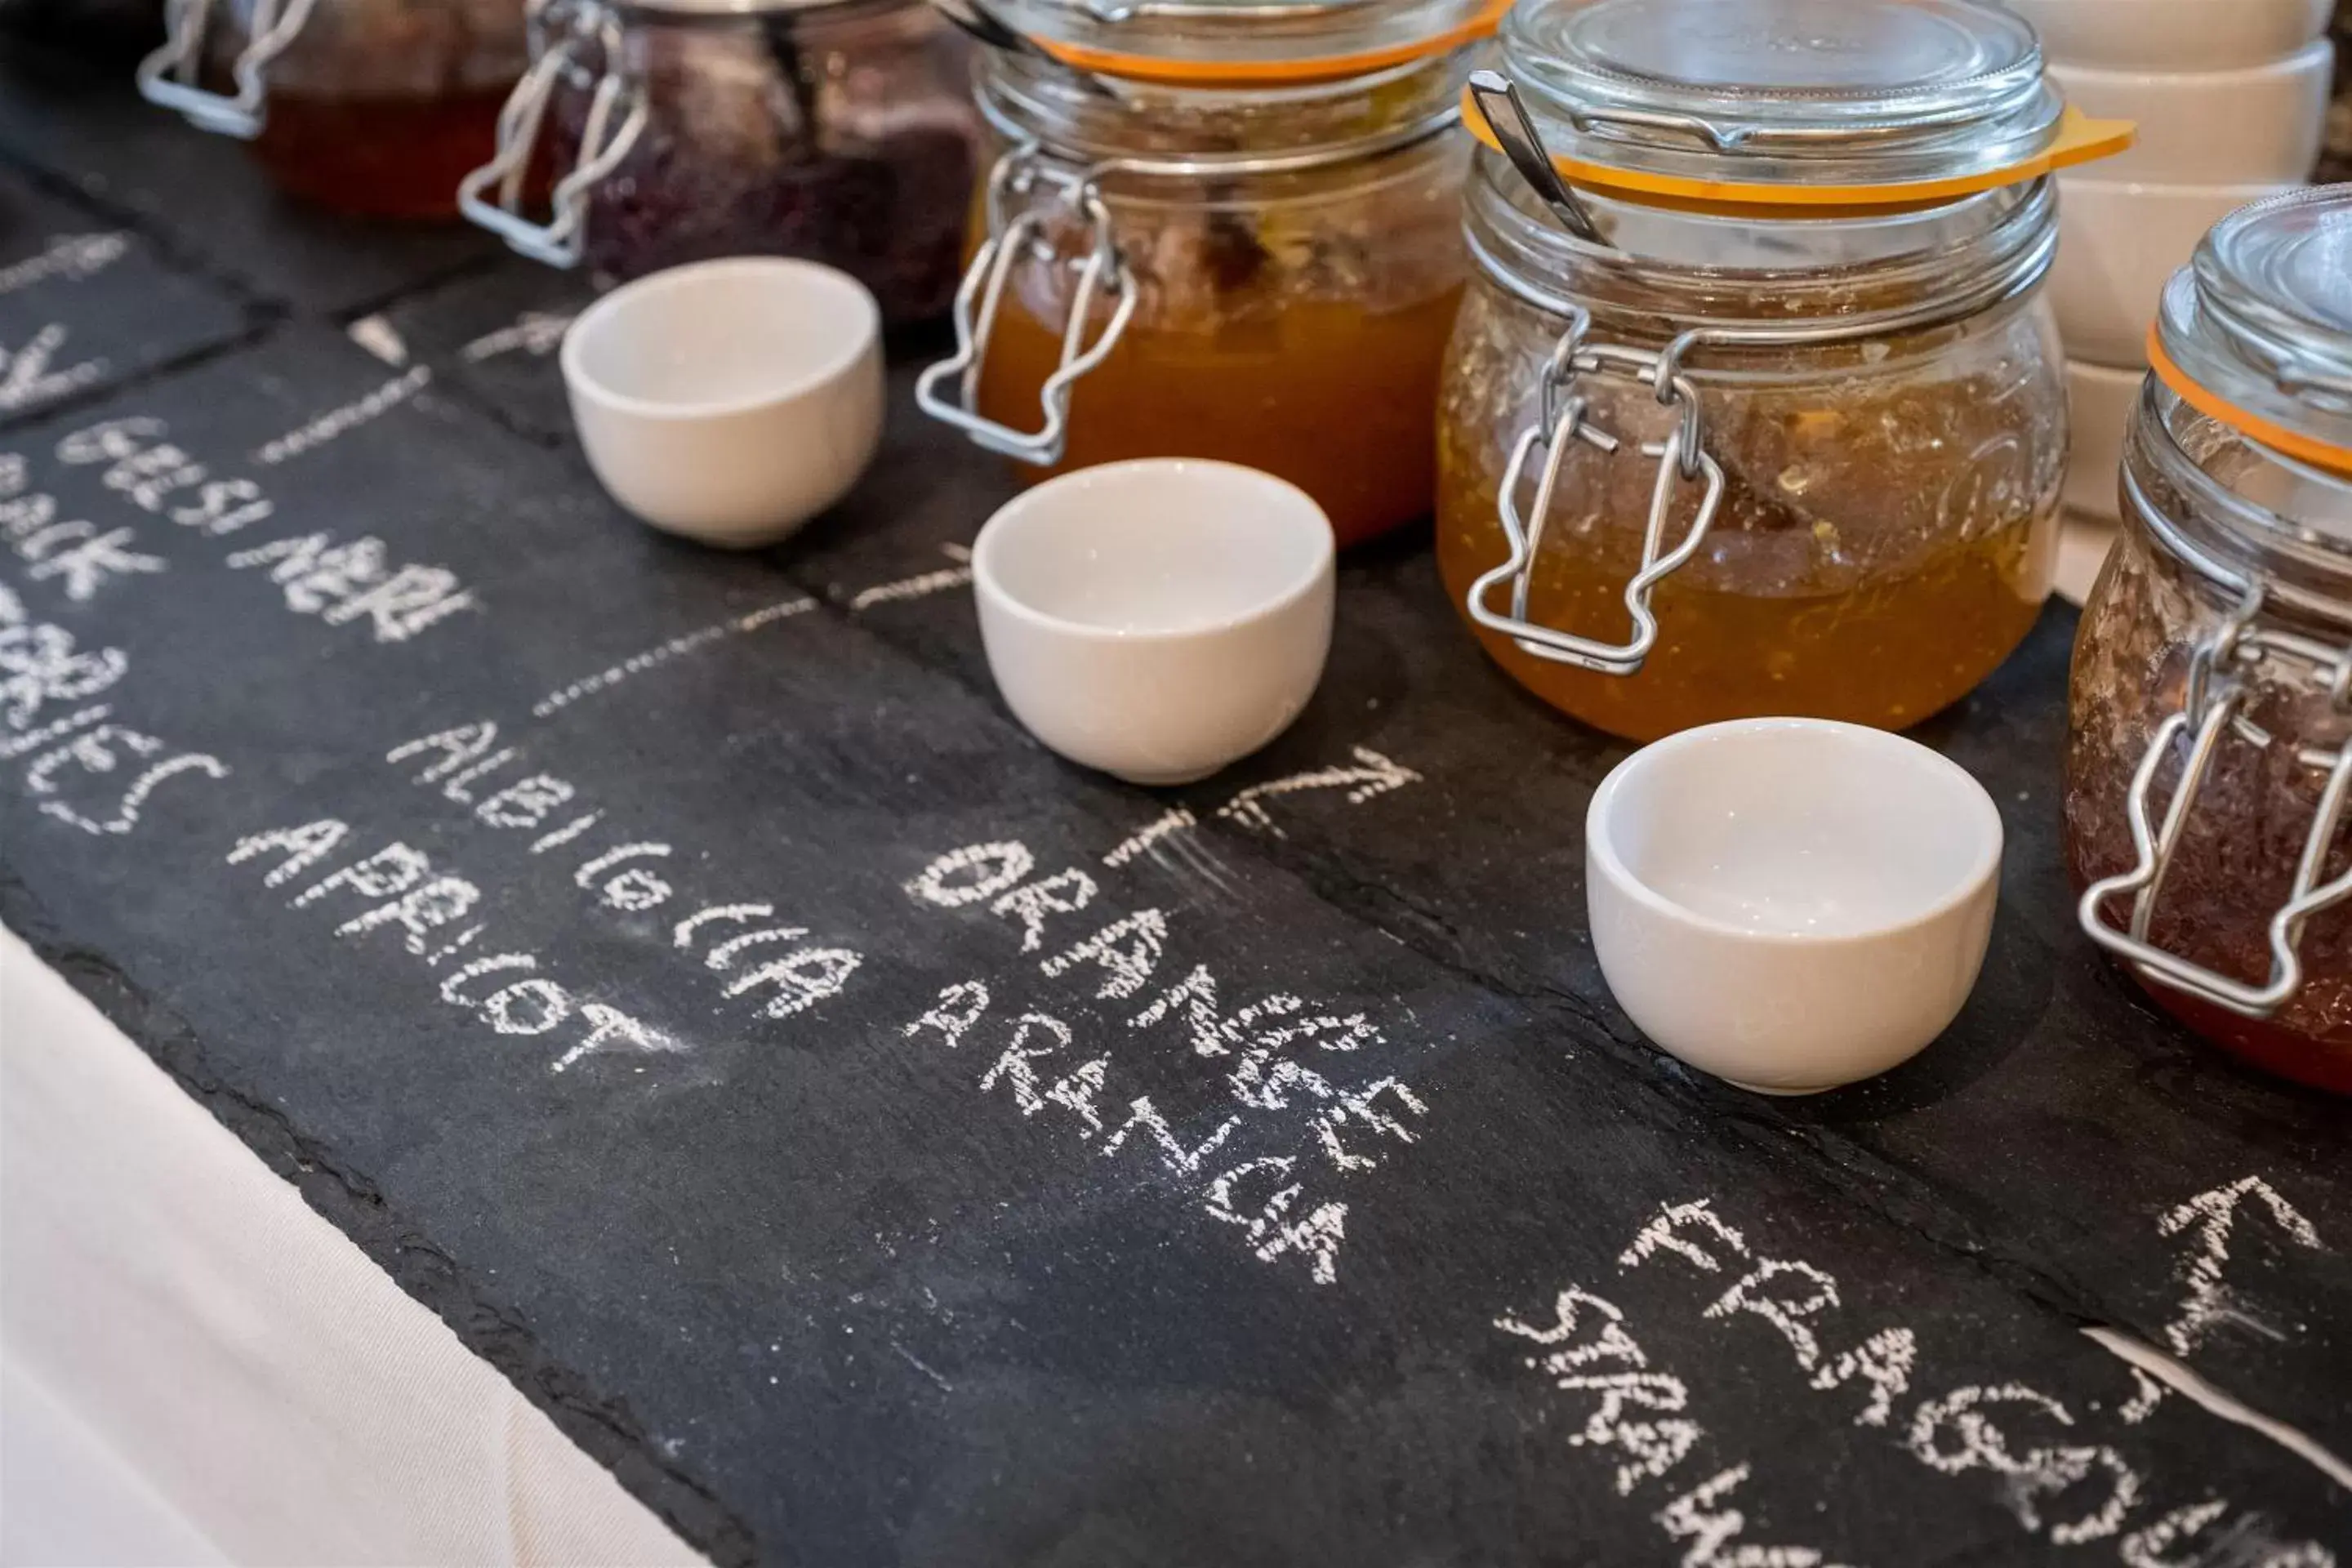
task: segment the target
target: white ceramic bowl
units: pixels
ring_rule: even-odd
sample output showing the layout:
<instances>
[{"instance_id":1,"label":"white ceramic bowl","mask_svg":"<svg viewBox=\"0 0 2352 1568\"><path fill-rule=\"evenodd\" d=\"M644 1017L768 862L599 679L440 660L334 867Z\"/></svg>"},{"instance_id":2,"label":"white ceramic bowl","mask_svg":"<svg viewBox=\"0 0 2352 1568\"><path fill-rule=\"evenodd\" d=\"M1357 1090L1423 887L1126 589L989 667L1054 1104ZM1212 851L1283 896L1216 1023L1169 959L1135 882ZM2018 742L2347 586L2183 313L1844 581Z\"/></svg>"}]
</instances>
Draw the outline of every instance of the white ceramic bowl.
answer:
<instances>
[{"instance_id":1,"label":"white ceramic bowl","mask_svg":"<svg viewBox=\"0 0 2352 1568\"><path fill-rule=\"evenodd\" d=\"M1266 744L1297 718L1318 682L1329 646L1335 593L1335 552L1329 521L1313 500L1291 483L1243 466L1197 459L1148 458L1083 469L1044 482L1004 505L980 531L971 557L981 626L990 668L1011 710L1045 744L1068 759L1148 785L1200 779Z\"/></svg>"},{"instance_id":2,"label":"white ceramic bowl","mask_svg":"<svg viewBox=\"0 0 2352 1568\"><path fill-rule=\"evenodd\" d=\"M2241 206L2293 187L2291 184L2237 185L2185 185L2114 183L2085 175L2060 177L2061 248L2047 288L2069 358L2126 369L2146 367L2147 338L2165 284L2176 269L2188 264L2198 244L2217 221Z\"/></svg>"},{"instance_id":3,"label":"white ceramic bowl","mask_svg":"<svg viewBox=\"0 0 2352 1568\"><path fill-rule=\"evenodd\" d=\"M847 275L809 261L744 256L698 263L649 275L608 294L577 317L564 336L561 362L580 439L596 477L622 505L653 526L723 547L749 547L778 542L841 499L872 459L881 431L885 389L878 307L868 290Z\"/></svg>"},{"instance_id":4,"label":"white ceramic bowl","mask_svg":"<svg viewBox=\"0 0 2352 1568\"><path fill-rule=\"evenodd\" d=\"M1812 1094L1882 1073L1922 1050L1951 1023L1973 987L1985 953L1997 897L2003 828L1990 797L1969 773L1939 754L1904 738L1850 724L1800 719L1757 719L1701 727L1656 742L1621 763L1597 792L1587 816L1588 902L1595 953L1619 1005L1656 1045L1696 1068L1760 1093Z\"/></svg>"},{"instance_id":5,"label":"white ceramic bowl","mask_svg":"<svg viewBox=\"0 0 2352 1568\"><path fill-rule=\"evenodd\" d=\"M2334 52L2329 41L2322 37L2283 58L2223 70L2193 64L2179 71L2104 69L2062 65L2049 68L2071 103L2096 116L2136 121L2138 139L2129 151L2085 168L2086 176L2106 182L2143 180L2179 184L2300 182L2309 177L2319 155L2332 89Z\"/></svg>"},{"instance_id":6,"label":"white ceramic bowl","mask_svg":"<svg viewBox=\"0 0 2352 1568\"><path fill-rule=\"evenodd\" d=\"M2042 37L2046 57L2053 62L2103 68L2168 70L2224 70L2284 58L2325 34L2335 0L2007 0L2008 8L2032 24Z\"/></svg>"},{"instance_id":7,"label":"white ceramic bowl","mask_svg":"<svg viewBox=\"0 0 2352 1568\"><path fill-rule=\"evenodd\" d=\"M2072 446L2063 500L2069 511L2111 522L2119 513L2119 473L2126 426L2145 381L2146 372L2071 361L2066 369Z\"/></svg>"}]
</instances>

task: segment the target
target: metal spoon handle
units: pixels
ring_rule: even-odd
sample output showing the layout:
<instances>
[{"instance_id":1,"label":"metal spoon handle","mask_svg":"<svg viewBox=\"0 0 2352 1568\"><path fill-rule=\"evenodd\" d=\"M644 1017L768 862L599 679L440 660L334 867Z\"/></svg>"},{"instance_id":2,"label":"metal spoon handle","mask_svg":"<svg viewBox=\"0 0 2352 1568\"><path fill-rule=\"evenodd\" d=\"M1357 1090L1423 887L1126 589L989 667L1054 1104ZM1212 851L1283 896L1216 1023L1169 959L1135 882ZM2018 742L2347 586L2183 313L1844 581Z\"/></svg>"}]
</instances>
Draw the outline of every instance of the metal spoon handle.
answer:
<instances>
[{"instance_id":1,"label":"metal spoon handle","mask_svg":"<svg viewBox=\"0 0 2352 1568\"><path fill-rule=\"evenodd\" d=\"M1504 153L1559 222L1571 235L1591 243L1603 245L1607 242L1580 200L1562 179L1543 147L1515 84L1499 72L1483 68L1471 73L1467 86Z\"/></svg>"}]
</instances>

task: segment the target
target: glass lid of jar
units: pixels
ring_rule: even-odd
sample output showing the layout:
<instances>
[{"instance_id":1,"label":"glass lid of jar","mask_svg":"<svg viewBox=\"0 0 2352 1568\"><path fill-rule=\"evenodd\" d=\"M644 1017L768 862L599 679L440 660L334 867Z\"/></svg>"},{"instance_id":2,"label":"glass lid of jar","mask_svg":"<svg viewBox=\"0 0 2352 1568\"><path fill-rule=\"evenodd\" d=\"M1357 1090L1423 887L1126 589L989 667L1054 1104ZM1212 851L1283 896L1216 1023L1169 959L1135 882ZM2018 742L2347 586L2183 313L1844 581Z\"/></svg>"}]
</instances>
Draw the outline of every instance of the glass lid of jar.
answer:
<instances>
[{"instance_id":1,"label":"glass lid of jar","mask_svg":"<svg viewBox=\"0 0 2352 1568\"><path fill-rule=\"evenodd\" d=\"M894 5L909 8L924 4L924 0L581 0L585 5L601 5L624 16L643 15L668 19L722 18L757 18L779 14L824 10L879 10ZM548 0L548 7L552 10L562 0Z\"/></svg>"},{"instance_id":2,"label":"glass lid of jar","mask_svg":"<svg viewBox=\"0 0 2352 1568\"><path fill-rule=\"evenodd\" d=\"M2243 207L2217 225L2166 289L2150 340L2151 363L2160 378L2195 409L2291 458L2352 478L2352 184L2289 193Z\"/></svg>"},{"instance_id":3,"label":"glass lid of jar","mask_svg":"<svg viewBox=\"0 0 2352 1568\"><path fill-rule=\"evenodd\" d=\"M1573 182L1635 195L1781 205L1885 205L1948 199L2123 149L2130 127L2073 114L2046 79L2039 41L2026 22L1978 0L1526 0L1502 24L1502 68L1521 92L1533 130L1560 172ZM1491 140L1481 116L1472 124Z\"/></svg>"},{"instance_id":4,"label":"glass lid of jar","mask_svg":"<svg viewBox=\"0 0 2352 1568\"><path fill-rule=\"evenodd\" d=\"M984 37L1005 32L1071 68L1105 77L1169 85L1240 88L1313 83L1364 75L1441 54L1491 34L1510 0L940 0L941 8Z\"/></svg>"}]
</instances>

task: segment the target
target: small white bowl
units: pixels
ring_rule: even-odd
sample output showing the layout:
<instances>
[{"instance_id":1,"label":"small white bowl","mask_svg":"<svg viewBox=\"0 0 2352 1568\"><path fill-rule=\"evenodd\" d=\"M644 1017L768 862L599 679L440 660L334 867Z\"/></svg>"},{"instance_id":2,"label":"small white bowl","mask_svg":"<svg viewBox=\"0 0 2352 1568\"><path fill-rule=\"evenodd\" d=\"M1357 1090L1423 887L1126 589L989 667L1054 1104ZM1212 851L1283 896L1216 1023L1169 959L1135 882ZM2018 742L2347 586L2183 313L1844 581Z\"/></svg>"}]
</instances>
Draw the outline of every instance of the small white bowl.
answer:
<instances>
[{"instance_id":1,"label":"small white bowl","mask_svg":"<svg viewBox=\"0 0 2352 1568\"><path fill-rule=\"evenodd\" d=\"M2335 0L2008 0L2008 8L2032 24L2040 35L2047 59L2067 65L2115 69L2225 70L2284 58L2325 35Z\"/></svg>"},{"instance_id":2,"label":"small white bowl","mask_svg":"<svg viewBox=\"0 0 2352 1568\"><path fill-rule=\"evenodd\" d=\"M863 474L879 442L885 401L879 310L871 294L853 278L813 262L743 256L698 263L648 275L604 296L573 321L562 342L561 362L580 439L597 479L624 507L656 528L723 547L752 547L780 541L842 498Z\"/></svg>"},{"instance_id":3,"label":"small white bowl","mask_svg":"<svg viewBox=\"0 0 2352 1568\"><path fill-rule=\"evenodd\" d=\"M2069 511L2112 523L2119 516L2119 474L2127 424L2146 380L2146 372L2070 360L2066 371L2072 445L2063 499Z\"/></svg>"},{"instance_id":4,"label":"small white bowl","mask_svg":"<svg viewBox=\"0 0 2352 1568\"><path fill-rule=\"evenodd\" d=\"M1261 748L1294 721L1313 693L1328 652L1335 595L1335 552L1329 520L1313 500L1288 481L1238 465L1200 459L1147 458L1078 470L1040 484L1003 506L980 531L971 556L980 622L990 668L1012 712L1045 745L1072 761L1150 786L1192 782Z\"/></svg>"},{"instance_id":5,"label":"small white bowl","mask_svg":"<svg viewBox=\"0 0 2352 1568\"><path fill-rule=\"evenodd\" d=\"M2112 183L2086 175L2060 177L2061 248L2047 289L2069 358L2125 369L2147 367L2147 335L2166 283L2177 269L2188 264L2198 244L2217 222L2239 207L2294 187L2293 183L2232 185L2192 185Z\"/></svg>"},{"instance_id":6,"label":"small white bowl","mask_svg":"<svg viewBox=\"0 0 2352 1568\"><path fill-rule=\"evenodd\" d=\"M1997 897L2003 826L1989 795L1965 770L1925 746L1876 730L1825 721L1774 718L1731 721L1685 731L1634 753L1604 781L1587 813L1588 906L1596 956L1619 1005L1656 1045L1694 1067L1759 1093L1818 1093L1882 1073L1916 1054L1944 1031L1965 1003L1982 965Z\"/></svg>"},{"instance_id":7,"label":"small white bowl","mask_svg":"<svg viewBox=\"0 0 2352 1568\"><path fill-rule=\"evenodd\" d=\"M2099 117L2132 120L2138 128L2133 148L2086 169L2089 177L2106 182L2144 180L2179 184L2302 182L2309 176L2319 155L2332 89L2334 51L2329 40L2322 37L2283 58L2226 69L2192 63L2180 71L2105 69L2055 64L2048 69L2072 104Z\"/></svg>"}]
</instances>

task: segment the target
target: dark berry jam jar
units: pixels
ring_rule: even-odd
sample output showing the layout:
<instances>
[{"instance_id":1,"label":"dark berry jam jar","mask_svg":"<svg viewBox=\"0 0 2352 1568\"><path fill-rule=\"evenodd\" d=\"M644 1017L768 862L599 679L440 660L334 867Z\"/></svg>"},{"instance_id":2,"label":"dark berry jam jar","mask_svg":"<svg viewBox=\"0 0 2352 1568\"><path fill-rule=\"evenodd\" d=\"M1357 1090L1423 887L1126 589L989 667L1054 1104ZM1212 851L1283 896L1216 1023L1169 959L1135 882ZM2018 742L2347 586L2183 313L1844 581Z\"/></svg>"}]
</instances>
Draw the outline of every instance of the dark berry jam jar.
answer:
<instances>
[{"instance_id":1,"label":"dark berry jam jar","mask_svg":"<svg viewBox=\"0 0 2352 1568\"><path fill-rule=\"evenodd\" d=\"M509 102L498 157L466 180L464 210L525 254L562 267L586 263L600 288L683 263L731 255L774 254L811 259L848 272L873 291L892 325L944 315L957 288L979 129L968 95L963 36L925 5L900 0L662 0L657 4L553 0L539 16L532 68ZM545 222L525 216L526 177L541 142L553 192Z\"/></svg>"},{"instance_id":2,"label":"dark berry jam jar","mask_svg":"<svg viewBox=\"0 0 2352 1568\"><path fill-rule=\"evenodd\" d=\"M2151 370L2125 444L2118 540L2083 614L2074 656L2065 807L2068 847L2084 929L2194 1030L2261 1067L2315 1086L2352 1095L2352 195L2350 184L2274 196L2223 219L2166 289L2150 342Z\"/></svg>"}]
</instances>

